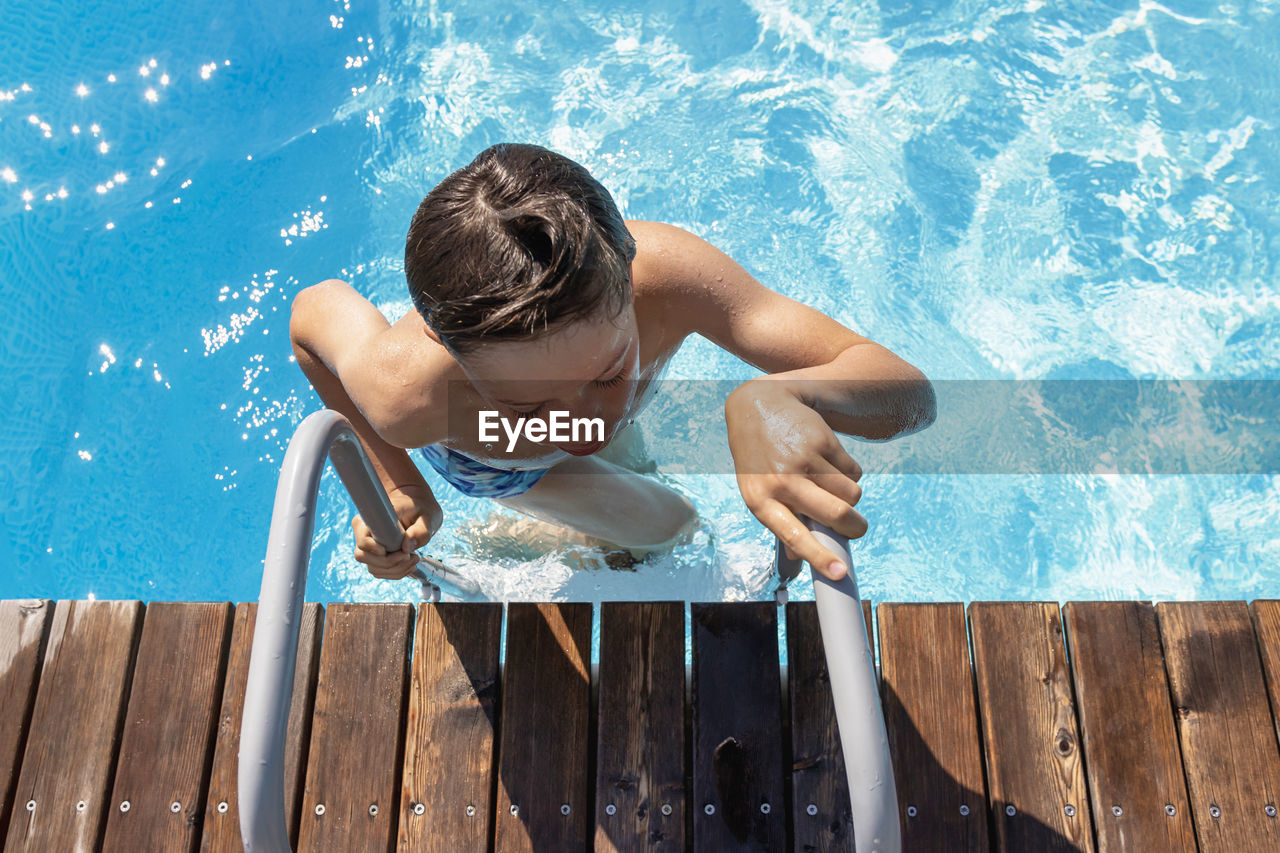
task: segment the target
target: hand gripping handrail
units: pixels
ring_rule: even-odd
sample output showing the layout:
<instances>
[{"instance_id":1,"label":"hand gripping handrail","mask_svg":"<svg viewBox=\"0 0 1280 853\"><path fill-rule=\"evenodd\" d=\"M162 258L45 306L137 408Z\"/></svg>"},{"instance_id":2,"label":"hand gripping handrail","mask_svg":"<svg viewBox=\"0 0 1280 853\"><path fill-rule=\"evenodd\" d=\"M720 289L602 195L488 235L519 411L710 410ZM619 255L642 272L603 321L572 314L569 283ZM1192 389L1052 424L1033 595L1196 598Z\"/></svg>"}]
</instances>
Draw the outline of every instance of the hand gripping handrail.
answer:
<instances>
[{"instance_id":1,"label":"hand gripping handrail","mask_svg":"<svg viewBox=\"0 0 1280 853\"><path fill-rule=\"evenodd\" d=\"M242 839L247 853L290 853L283 790L285 740L318 489L327 455L376 540L390 551L400 549L404 534L387 495L351 423L337 411L324 409L306 417L290 440L276 491L246 686L238 762L238 801ZM813 573L816 601L849 785L857 853L899 853L901 846L896 791L872 660L847 540L817 522L805 519L815 536L851 567L848 575L837 583Z\"/></svg>"},{"instance_id":2,"label":"hand gripping handrail","mask_svg":"<svg viewBox=\"0 0 1280 853\"><path fill-rule=\"evenodd\" d=\"M277 486L253 638L242 720L238 766L238 799L241 833L246 851L257 853L290 853L283 789L285 740L319 483L327 455L376 540L392 551L401 548L403 532L389 499L350 421L334 410L324 409L306 417L289 443Z\"/></svg>"},{"instance_id":3,"label":"hand gripping handrail","mask_svg":"<svg viewBox=\"0 0 1280 853\"><path fill-rule=\"evenodd\" d=\"M814 591L837 723L848 782L857 853L900 853L902 847L896 786L874 664L847 539L812 519L802 518L821 545L835 553L850 570L840 581L833 581L813 570ZM784 583L800 571L799 561L786 558L779 542L775 561Z\"/></svg>"}]
</instances>

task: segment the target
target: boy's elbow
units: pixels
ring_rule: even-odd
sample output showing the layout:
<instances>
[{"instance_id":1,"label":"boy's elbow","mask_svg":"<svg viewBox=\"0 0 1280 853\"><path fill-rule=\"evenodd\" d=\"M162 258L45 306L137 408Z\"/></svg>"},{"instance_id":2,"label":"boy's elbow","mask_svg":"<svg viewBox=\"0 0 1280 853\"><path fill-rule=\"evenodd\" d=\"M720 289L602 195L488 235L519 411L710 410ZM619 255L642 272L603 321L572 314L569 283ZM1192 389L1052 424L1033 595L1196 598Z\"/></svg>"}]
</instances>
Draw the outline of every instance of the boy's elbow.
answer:
<instances>
[{"instance_id":1,"label":"boy's elbow","mask_svg":"<svg viewBox=\"0 0 1280 853\"><path fill-rule=\"evenodd\" d=\"M909 412L908 424L905 432L912 433L926 429L936 421L937 415L937 409L936 394L932 383L922 375L920 382L916 384Z\"/></svg>"},{"instance_id":2,"label":"boy's elbow","mask_svg":"<svg viewBox=\"0 0 1280 853\"><path fill-rule=\"evenodd\" d=\"M330 279L301 289L295 295L291 303L289 331L291 340L296 346L301 345L305 346L309 338L312 324L316 315L316 306L328 288L337 285L348 286L345 282L335 279Z\"/></svg>"},{"instance_id":3,"label":"boy's elbow","mask_svg":"<svg viewBox=\"0 0 1280 853\"><path fill-rule=\"evenodd\" d=\"M315 297L314 289L320 285L313 285L301 289L295 295L291 303L290 312L290 323L289 328L291 340L298 342L304 330L305 321L309 308Z\"/></svg>"},{"instance_id":4,"label":"boy's elbow","mask_svg":"<svg viewBox=\"0 0 1280 853\"><path fill-rule=\"evenodd\" d=\"M297 347L303 334L303 315L305 310L304 305L309 288L305 288L295 294L290 307L289 334L291 342Z\"/></svg>"},{"instance_id":5,"label":"boy's elbow","mask_svg":"<svg viewBox=\"0 0 1280 853\"><path fill-rule=\"evenodd\" d=\"M929 379L915 367L909 366L910 378L904 377L900 382L892 408L893 414L890 438L903 436L924 430L936 422L937 406L935 389Z\"/></svg>"}]
</instances>

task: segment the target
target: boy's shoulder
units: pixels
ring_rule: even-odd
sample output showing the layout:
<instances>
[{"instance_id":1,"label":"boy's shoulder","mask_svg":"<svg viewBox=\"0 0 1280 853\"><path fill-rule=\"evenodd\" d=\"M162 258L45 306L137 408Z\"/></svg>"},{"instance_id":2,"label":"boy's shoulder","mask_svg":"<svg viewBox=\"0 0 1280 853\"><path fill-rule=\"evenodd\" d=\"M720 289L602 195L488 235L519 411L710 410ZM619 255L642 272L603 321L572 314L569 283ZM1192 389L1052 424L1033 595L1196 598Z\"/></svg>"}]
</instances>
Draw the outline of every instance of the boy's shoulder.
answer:
<instances>
[{"instance_id":1,"label":"boy's shoulder","mask_svg":"<svg viewBox=\"0 0 1280 853\"><path fill-rule=\"evenodd\" d=\"M819 311L765 286L738 262L710 242L683 228L659 222L627 222L638 247L633 267L637 305L643 300L656 307L649 316L659 316L664 339L677 341L695 333L766 373L776 373L828 362L846 347L872 342Z\"/></svg>"},{"instance_id":2,"label":"boy's shoulder","mask_svg":"<svg viewBox=\"0 0 1280 853\"><path fill-rule=\"evenodd\" d=\"M699 266L705 263L705 248L711 246L695 234L678 226L662 222L630 220L625 223L636 243L636 253L633 263L633 289L638 297L650 297L669 300L696 283L699 273Z\"/></svg>"},{"instance_id":3,"label":"boy's shoulder","mask_svg":"<svg viewBox=\"0 0 1280 853\"><path fill-rule=\"evenodd\" d=\"M625 223L636 242L636 255L633 265L637 293L674 298L691 291L713 287L723 281L727 265L733 264L731 259L709 242L691 231L673 224L651 221L629 220Z\"/></svg>"},{"instance_id":4,"label":"boy's shoulder","mask_svg":"<svg viewBox=\"0 0 1280 853\"><path fill-rule=\"evenodd\" d=\"M446 396L450 380L465 380L465 374L445 349L428 335L425 322L417 310L411 308L407 313L371 341L362 360L362 371L367 380L375 385L382 404L377 431L389 443L406 448L425 446L446 436Z\"/></svg>"},{"instance_id":5,"label":"boy's shoulder","mask_svg":"<svg viewBox=\"0 0 1280 853\"><path fill-rule=\"evenodd\" d=\"M697 329L697 321L715 292L728 290L733 280L725 281L730 268L738 266L715 246L687 229L672 224L652 221L629 220L625 223L636 242L636 256L633 262L633 287L639 313L641 304L647 304L655 314L660 314L662 327L666 336L678 341Z\"/></svg>"}]
</instances>

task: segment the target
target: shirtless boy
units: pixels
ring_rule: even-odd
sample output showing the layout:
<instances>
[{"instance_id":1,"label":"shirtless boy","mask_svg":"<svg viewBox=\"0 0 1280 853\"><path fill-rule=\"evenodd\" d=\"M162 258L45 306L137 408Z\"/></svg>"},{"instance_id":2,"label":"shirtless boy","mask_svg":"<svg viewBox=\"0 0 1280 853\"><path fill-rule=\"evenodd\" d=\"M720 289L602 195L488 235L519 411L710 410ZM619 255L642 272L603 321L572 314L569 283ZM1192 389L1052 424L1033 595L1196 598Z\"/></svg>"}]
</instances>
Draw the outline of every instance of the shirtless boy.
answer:
<instances>
[{"instance_id":1,"label":"shirtless boy","mask_svg":"<svg viewBox=\"0 0 1280 853\"><path fill-rule=\"evenodd\" d=\"M293 302L290 331L295 357L326 406L345 414L358 433L407 533L401 550L387 553L358 515L353 519L357 558L378 578L400 579L414 569L416 553L443 524L441 508L407 449L416 448L454 487L640 554L670 545L689 529L696 515L688 500L658 482L597 455L647 403L647 387L687 336L698 333L765 373L734 388L723 407L736 479L748 509L797 556L836 581L848 570L797 518L805 515L854 540L866 533L867 521L853 508L859 502L861 469L832 431L880 441L925 428L935 419L934 390L926 377L906 361L820 312L766 288L729 257L691 232L664 223L623 220L608 192L577 163L539 146L503 142L441 181L424 199L409 226L404 269L415 308L394 324L343 281L330 280L302 289ZM509 451L506 434L498 442L481 440L479 413L494 412L510 424L556 412L603 422L603 439L566 441L521 434Z\"/></svg>"}]
</instances>

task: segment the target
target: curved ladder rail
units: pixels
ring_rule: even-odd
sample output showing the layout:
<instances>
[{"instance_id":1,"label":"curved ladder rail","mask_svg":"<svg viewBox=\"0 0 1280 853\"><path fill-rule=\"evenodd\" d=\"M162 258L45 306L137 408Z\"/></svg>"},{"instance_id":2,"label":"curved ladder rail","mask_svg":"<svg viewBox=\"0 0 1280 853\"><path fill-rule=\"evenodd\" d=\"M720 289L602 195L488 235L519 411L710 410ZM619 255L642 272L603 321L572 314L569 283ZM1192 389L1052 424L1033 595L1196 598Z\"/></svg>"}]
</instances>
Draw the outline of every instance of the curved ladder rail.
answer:
<instances>
[{"instance_id":1,"label":"curved ladder rail","mask_svg":"<svg viewBox=\"0 0 1280 853\"><path fill-rule=\"evenodd\" d=\"M301 614L310 555L319 482L327 455L375 538L391 551L400 549L404 533L378 476L350 422L338 412L326 408L305 418L289 442L276 492L250 658L242 720L238 767L238 798L241 833L246 850L255 853L291 853L286 824L284 798L284 753Z\"/></svg>"},{"instance_id":2,"label":"curved ladder rail","mask_svg":"<svg viewBox=\"0 0 1280 853\"><path fill-rule=\"evenodd\" d=\"M246 686L238 762L238 798L242 839L247 853L290 853L283 794L285 741L318 488L327 455L376 540L389 550L400 549L404 533L370 460L347 418L327 408L305 418L290 441L276 491ZM901 851L896 792L874 670L847 540L817 522L805 519L815 536L850 566L850 573L838 583L813 573L816 601L849 784L857 853ZM778 569L786 562L779 545Z\"/></svg>"},{"instance_id":3,"label":"curved ladder rail","mask_svg":"<svg viewBox=\"0 0 1280 853\"><path fill-rule=\"evenodd\" d=\"M902 847L896 786L878 686L878 681L847 539L818 522L804 516L800 517L821 544L836 554L849 570L841 581L832 581L817 571L811 572L839 736L846 769L857 853L901 853ZM803 567L799 560L786 557L780 540L776 546L776 570L782 582L778 601L785 601L785 586Z\"/></svg>"}]
</instances>

